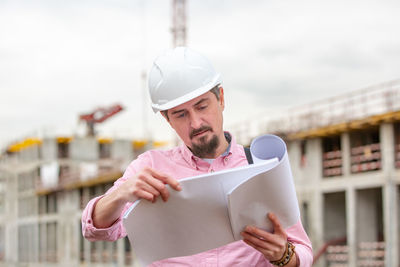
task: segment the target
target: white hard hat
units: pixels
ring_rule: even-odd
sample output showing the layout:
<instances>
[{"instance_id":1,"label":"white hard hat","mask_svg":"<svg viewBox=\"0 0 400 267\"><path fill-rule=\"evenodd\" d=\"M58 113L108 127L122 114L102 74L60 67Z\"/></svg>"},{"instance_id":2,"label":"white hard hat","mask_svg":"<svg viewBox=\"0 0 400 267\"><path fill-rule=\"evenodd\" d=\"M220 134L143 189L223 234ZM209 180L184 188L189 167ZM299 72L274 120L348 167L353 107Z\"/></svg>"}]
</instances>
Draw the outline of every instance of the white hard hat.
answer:
<instances>
[{"instance_id":1,"label":"white hard hat","mask_svg":"<svg viewBox=\"0 0 400 267\"><path fill-rule=\"evenodd\" d=\"M200 54L186 47L178 47L168 51L164 54L158 57L154 62L149 75L149 88L153 111L156 112L170 109L193 99L205 93L221 83L220 74L217 73L208 59Z\"/></svg>"}]
</instances>

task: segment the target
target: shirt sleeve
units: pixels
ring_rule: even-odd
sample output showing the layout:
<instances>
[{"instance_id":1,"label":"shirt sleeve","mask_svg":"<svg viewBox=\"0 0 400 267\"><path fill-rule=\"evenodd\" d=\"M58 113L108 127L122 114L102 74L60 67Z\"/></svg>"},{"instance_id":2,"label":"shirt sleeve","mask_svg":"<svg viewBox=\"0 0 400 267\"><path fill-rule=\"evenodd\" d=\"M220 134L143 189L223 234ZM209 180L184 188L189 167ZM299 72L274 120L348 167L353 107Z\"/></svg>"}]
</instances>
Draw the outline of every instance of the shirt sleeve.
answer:
<instances>
[{"instance_id":1,"label":"shirt sleeve","mask_svg":"<svg viewBox=\"0 0 400 267\"><path fill-rule=\"evenodd\" d=\"M307 267L312 266L313 260L313 255L311 242L308 237L302 225L301 220L299 220L296 224L286 229L286 232L288 236L288 241L292 242L295 246L295 250L297 259L297 266L302 267Z\"/></svg>"},{"instance_id":2,"label":"shirt sleeve","mask_svg":"<svg viewBox=\"0 0 400 267\"><path fill-rule=\"evenodd\" d=\"M148 158L145 153L144 153L131 163L126 170L121 178L114 182L114 185L103 195L96 197L89 201L82 214L81 222L82 226L82 233L84 237L90 241L105 240L110 241L114 241L127 235L124 227L122 222L122 218L127 209L133 204L131 203L126 203L124 208L119 217L110 227L106 228L98 228L94 226L92 217L95 206L99 200L107 194L111 193L124 183L124 182L132 177L137 171L142 169L146 166L149 166L149 162Z\"/></svg>"},{"instance_id":3,"label":"shirt sleeve","mask_svg":"<svg viewBox=\"0 0 400 267\"><path fill-rule=\"evenodd\" d=\"M91 200L87 205L82 215L82 233L84 237L90 241L105 240L110 241L114 241L127 235L123 226L121 216L108 228L97 228L93 225L93 221L92 216L93 210L96 204L103 196L99 196Z\"/></svg>"}]
</instances>

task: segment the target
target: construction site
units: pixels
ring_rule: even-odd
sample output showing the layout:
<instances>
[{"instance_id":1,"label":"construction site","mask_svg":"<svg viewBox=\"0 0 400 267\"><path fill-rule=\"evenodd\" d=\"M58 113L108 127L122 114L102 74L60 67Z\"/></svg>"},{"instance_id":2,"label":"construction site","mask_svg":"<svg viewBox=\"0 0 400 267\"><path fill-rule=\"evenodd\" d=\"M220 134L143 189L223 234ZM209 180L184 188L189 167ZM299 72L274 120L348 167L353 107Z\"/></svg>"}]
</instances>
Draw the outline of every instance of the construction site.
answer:
<instances>
[{"instance_id":1,"label":"construction site","mask_svg":"<svg viewBox=\"0 0 400 267\"><path fill-rule=\"evenodd\" d=\"M289 110L286 117L270 118L266 121L244 122L229 129L238 137L238 141L246 146L257 135L272 133L279 135L286 141L304 226L313 244L315 266L399 266L400 210L400 79L355 91L348 94ZM155 143L148 140L114 140L88 135L87 137L61 136L49 139L29 138L9 146L6 153L0 157L0 266L110 266L134 266L135 257L127 238L112 242L89 242L82 237L80 220L82 211L88 201L95 196L102 194L119 178L130 161L145 150L163 147L166 143Z\"/></svg>"},{"instance_id":2,"label":"construction site","mask_svg":"<svg viewBox=\"0 0 400 267\"><path fill-rule=\"evenodd\" d=\"M393 267L400 266L400 80L394 80L359 89L355 88L344 94L285 110L279 116L267 117L260 115L257 120L244 120L225 128L235 136L238 143L248 147L255 137L268 133L280 136L286 143L297 193L303 226L312 242L314 255L314 267L377 266ZM82 212L89 200L105 193L122 174L131 161L147 150L171 147L175 144L147 139L131 139L102 137L95 132L97 126L122 111L124 107L116 104L79 115L79 120L87 125L86 136L64 135L42 138L34 136L10 143L0 155L0 266L8 267L25 266L137 266L135 255L127 237L114 242L100 241L90 242L82 236L81 225ZM186 45L186 24L185 1L173 0L172 22L173 47Z\"/></svg>"}]
</instances>

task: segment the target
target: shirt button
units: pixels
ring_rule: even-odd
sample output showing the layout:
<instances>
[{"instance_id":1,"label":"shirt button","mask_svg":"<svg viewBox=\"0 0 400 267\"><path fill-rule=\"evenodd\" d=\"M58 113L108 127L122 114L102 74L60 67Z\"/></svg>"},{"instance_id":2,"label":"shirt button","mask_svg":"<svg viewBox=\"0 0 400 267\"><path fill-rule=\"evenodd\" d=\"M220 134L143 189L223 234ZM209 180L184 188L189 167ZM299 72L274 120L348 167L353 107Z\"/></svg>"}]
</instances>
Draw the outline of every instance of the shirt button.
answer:
<instances>
[{"instance_id":1,"label":"shirt button","mask_svg":"<svg viewBox=\"0 0 400 267\"><path fill-rule=\"evenodd\" d=\"M226 163L228 161L228 157L226 157L224 159Z\"/></svg>"}]
</instances>

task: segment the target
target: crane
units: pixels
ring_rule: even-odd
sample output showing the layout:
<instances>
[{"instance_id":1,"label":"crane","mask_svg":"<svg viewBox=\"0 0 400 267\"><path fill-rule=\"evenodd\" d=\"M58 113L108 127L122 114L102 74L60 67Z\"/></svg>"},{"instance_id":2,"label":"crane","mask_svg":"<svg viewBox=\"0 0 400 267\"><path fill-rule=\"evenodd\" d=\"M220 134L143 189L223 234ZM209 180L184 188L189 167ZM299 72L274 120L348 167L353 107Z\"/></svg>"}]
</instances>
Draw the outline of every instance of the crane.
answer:
<instances>
[{"instance_id":1,"label":"crane","mask_svg":"<svg viewBox=\"0 0 400 267\"><path fill-rule=\"evenodd\" d=\"M173 47L181 46L185 46L186 44L187 37L186 20L186 0L172 0L172 26L171 30L173 38Z\"/></svg>"},{"instance_id":2,"label":"crane","mask_svg":"<svg viewBox=\"0 0 400 267\"><path fill-rule=\"evenodd\" d=\"M100 107L96 109L90 113L84 114L79 115L79 120L82 121L86 122L88 133L87 131L88 136L94 136L95 134L95 130L94 128L95 124L101 123L123 110L123 107L119 104L114 104L114 105L107 107Z\"/></svg>"}]
</instances>

